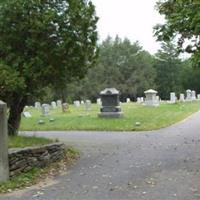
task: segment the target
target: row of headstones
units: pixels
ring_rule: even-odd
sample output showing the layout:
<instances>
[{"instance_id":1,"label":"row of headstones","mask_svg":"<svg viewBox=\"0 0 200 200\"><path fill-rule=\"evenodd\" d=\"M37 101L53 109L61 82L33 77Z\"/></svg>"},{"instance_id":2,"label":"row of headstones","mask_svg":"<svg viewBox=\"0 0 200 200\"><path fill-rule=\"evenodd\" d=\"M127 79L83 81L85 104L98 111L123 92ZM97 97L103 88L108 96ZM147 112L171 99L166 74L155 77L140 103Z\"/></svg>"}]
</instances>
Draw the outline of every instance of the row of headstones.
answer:
<instances>
[{"instance_id":1,"label":"row of headstones","mask_svg":"<svg viewBox=\"0 0 200 200\"><path fill-rule=\"evenodd\" d=\"M187 91L186 89L186 98L185 96L182 92L180 95L179 100L180 102L189 101L200 100L200 94L196 95L196 91L192 90L192 91L188 89ZM177 95L173 92L171 92L170 95L170 102L172 103L174 103L179 99L175 96Z\"/></svg>"},{"instance_id":2,"label":"row of headstones","mask_svg":"<svg viewBox=\"0 0 200 200\"><path fill-rule=\"evenodd\" d=\"M42 104L39 102L35 102L35 108L40 109L41 109L43 117L44 116L45 116L49 115L51 107L53 109L55 109L59 107L61 108L62 106L63 112L66 112L67 111L69 107L67 103L62 103L62 101L60 100L55 101L57 102L53 101L52 100L51 105L49 104ZM83 101L79 101L77 100L73 102L75 107L80 107L81 105L85 105L85 109L86 111L90 111L91 110L91 106L92 104L90 100L86 100L85 102Z\"/></svg>"},{"instance_id":3,"label":"row of headstones","mask_svg":"<svg viewBox=\"0 0 200 200\"><path fill-rule=\"evenodd\" d=\"M157 93L157 91L151 89L146 91L145 90L146 98L142 97L137 97L137 103L142 103L146 105L159 105L160 100L161 101L160 97L156 95ZM186 98L185 95L182 93L180 94L179 99L180 102L189 101L200 100L200 94L196 95L196 93L193 89L192 91L188 89L187 91L186 89ZM175 93L173 92L171 92L170 95L170 99L169 103L175 103L178 99ZM126 100L127 104L128 102L129 104L130 100L128 97Z\"/></svg>"},{"instance_id":4,"label":"row of headstones","mask_svg":"<svg viewBox=\"0 0 200 200\"><path fill-rule=\"evenodd\" d=\"M85 110L88 111L92 110L91 109L92 104L90 100L82 101L84 100L78 101L80 100L77 100L73 102L75 107L81 107L79 106L84 105L85 106Z\"/></svg>"},{"instance_id":5,"label":"row of headstones","mask_svg":"<svg viewBox=\"0 0 200 200\"><path fill-rule=\"evenodd\" d=\"M62 101L60 100L55 101L57 102L53 101L52 100L51 105L47 104L42 104L39 102L35 102L35 108L40 109L42 108L40 107L45 107L45 106L50 108L50 107L54 109L56 109L58 107L62 107Z\"/></svg>"}]
</instances>

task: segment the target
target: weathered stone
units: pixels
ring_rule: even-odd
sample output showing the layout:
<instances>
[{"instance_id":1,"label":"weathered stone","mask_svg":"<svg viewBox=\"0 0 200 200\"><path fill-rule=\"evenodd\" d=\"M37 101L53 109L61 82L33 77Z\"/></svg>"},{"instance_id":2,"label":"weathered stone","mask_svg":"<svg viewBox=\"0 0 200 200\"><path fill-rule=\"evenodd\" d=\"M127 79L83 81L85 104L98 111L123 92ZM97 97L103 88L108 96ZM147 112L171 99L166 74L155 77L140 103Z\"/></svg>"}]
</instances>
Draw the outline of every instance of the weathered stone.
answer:
<instances>
[{"instance_id":1,"label":"weathered stone","mask_svg":"<svg viewBox=\"0 0 200 200\"><path fill-rule=\"evenodd\" d=\"M29 147L21 149L10 149L9 152L9 160L10 172L10 176L15 176L21 173L21 172L25 172L35 167L44 167L48 165L48 164L62 159L65 153L65 145L61 143L56 143L52 144L46 145L39 147Z\"/></svg>"},{"instance_id":2,"label":"weathered stone","mask_svg":"<svg viewBox=\"0 0 200 200\"><path fill-rule=\"evenodd\" d=\"M57 107L57 105L55 101L52 101L51 103L51 107L54 109L58 108Z\"/></svg>"},{"instance_id":3,"label":"weathered stone","mask_svg":"<svg viewBox=\"0 0 200 200\"><path fill-rule=\"evenodd\" d=\"M172 104L176 103L176 96L175 92L171 92L170 95L170 103L172 103Z\"/></svg>"},{"instance_id":4,"label":"weathered stone","mask_svg":"<svg viewBox=\"0 0 200 200\"><path fill-rule=\"evenodd\" d=\"M183 93L181 93L180 96L179 100L180 102L184 102L185 101L185 97Z\"/></svg>"},{"instance_id":5,"label":"weathered stone","mask_svg":"<svg viewBox=\"0 0 200 200\"><path fill-rule=\"evenodd\" d=\"M74 106L76 107L80 107L80 101L76 100L75 102L74 100Z\"/></svg>"},{"instance_id":6,"label":"weathered stone","mask_svg":"<svg viewBox=\"0 0 200 200\"><path fill-rule=\"evenodd\" d=\"M159 97L155 96L157 95L157 91L150 89L144 92L146 97L145 100L145 105L148 106L156 106L154 107L159 106L160 101L159 103Z\"/></svg>"},{"instance_id":7,"label":"weathered stone","mask_svg":"<svg viewBox=\"0 0 200 200\"><path fill-rule=\"evenodd\" d=\"M86 112L92 111L91 110L91 105L92 105L90 100L86 100L85 103L85 108Z\"/></svg>"},{"instance_id":8,"label":"weathered stone","mask_svg":"<svg viewBox=\"0 0 200 200\"><path fill-rule=\"evenodd\" d=\"M99 117L116 118L122 117L123 115L122 111L121 110L119 99L119 91L114 88L107 88L100 93L102 105L99 115Z\"/></svg>"},{"instance_id":9,"label":"weathered stone","mask_svg":"<svg viewBox=\"0 0 200 200\"><path fill-rule=\"evenodd\" d=\"M196 100L196 91L192 90L191 93L191 98L192 100Z\"/></svg>"},{"instance_id":10,"label":"weathered stone","mask_svg":"<svg viewBox=\"0 0 200 200\"><path fill-rule=\"evenodd\" d=\"M8 180L9 178L9 172L8 155L8 141L7 124L7 106L5 102L0 101L0 182L3 182Z\"/></svg>"},{"instance_id":11,"label":"weathered stone","mask_svg":"<svg viewBox=\"0 0 200 200\"><path fill-rule=\"evenodd\" d=\"M186 101L192 101L192 92L189 88L187 91L186 89Z\"/></svg>"},{"instance_id":12,"label":"weathered stone","mask_svg":"<svg viewBox=\"0 0 200 200\"><path fill-rule=\"evenodd\" d=\"M42 116L46 116L49 115L50 109L50 108L49 104L42 104Z\"/></svg>"},{"instance_id":13,"label":"weathered stone","mask_svg":"<svg viewBox=\"0 0 200 200\"><path fill-rule=\"evenodd\" d=\"M41 103L39 102L35 102L35 106L34 107L38 109L42 108L41 107Z\"/></svg>"},{"instance_id":14,"label":"weathered stone","mask_svg":"<svg viewBox=\"0 0 200 200\"><path fill-rule=\"evenodd\" d=\"M101 106L102 104L101 99L99 97L97 100L97 104Z\"/></svg>"},{"instance_id":15,"label":"weathered stone","mask_svg":"<svg viewBox=\"0 0 200 200\"><path fill-rule=\"evenodd\" d=\"M24 113L23 111L23 116L26 118L31 118L33 116L29 113L31 112L26 111Z\"/></svg>"},{"instance_id":16,"label":"weathered stone","mask_svg":"<svg viewBox=\"0 0 200 200\"><path fill-rule=\"evenodd\" d=\"M62 101L61 100L57 100L56 103L57 103L57 107L61 107L62 105Z\"/></svg>"}]
</instances>

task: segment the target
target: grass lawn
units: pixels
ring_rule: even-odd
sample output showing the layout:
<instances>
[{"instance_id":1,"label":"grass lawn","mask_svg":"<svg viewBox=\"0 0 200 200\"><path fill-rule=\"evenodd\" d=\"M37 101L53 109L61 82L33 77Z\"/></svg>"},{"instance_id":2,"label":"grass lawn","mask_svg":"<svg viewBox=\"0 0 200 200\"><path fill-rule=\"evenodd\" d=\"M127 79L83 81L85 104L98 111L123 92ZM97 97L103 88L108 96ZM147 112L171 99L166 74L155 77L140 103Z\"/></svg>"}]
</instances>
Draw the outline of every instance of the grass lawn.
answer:
<instances>
[{"instance_id":1,"label":"grass lawn","mask_svg":"<svg viewBox=\"0 0 200 200\"><path fill-rule=\"evenodd\" d=\"M98 118L97 115L99 111L100 107L94 103L92 106L92 110L88 114L83 106L77 108L72 105L70 107L70 111L67 113L62 113L60 108L55 109L50 111L50 116L46 117L41 117L41 111L34 108L28 108L28 111L32 114L32 118L22 118L21 128L20 129L24 131L27 130L39 130L43 131L48 130L83 130L112 131L133 131L152 130L157 129L168 126L182 120L187 117L196 112L200 110L200 101L193 102L189 102L172 104L163 103L158 107L148 107L134 103L130 103L122 104L122 109L124 113L124 117L119 119L112 119ZM40 119L44 120L45 124L37 124ZM54 118L56 121L50 122L49 118ZM140 126L138 126L134 123L141 122Z\"/></svg>"},{"instance_id":2,"label":"grass lawn","mask_svg":"<svg viewBox=\"0 0 200 200\"><path fill-rule=\"evenodd\" d=\"M9 144L8 142L9 148L21 148L31 146L36 146L49 144L53 142L53 140L48 139L44 138L28 137L19 136L15 136L13 137L9 137Z\"/></svg>"}]
</instances>

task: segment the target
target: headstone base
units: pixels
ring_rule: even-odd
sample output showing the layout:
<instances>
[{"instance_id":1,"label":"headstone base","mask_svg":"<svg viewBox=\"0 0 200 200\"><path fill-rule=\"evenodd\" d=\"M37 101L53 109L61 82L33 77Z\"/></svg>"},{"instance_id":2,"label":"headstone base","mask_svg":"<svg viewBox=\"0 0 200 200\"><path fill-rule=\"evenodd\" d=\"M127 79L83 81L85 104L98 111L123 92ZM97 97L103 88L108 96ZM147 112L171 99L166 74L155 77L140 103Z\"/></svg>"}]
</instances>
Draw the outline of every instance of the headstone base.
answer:
<instances>
[{"instance_id":1,"label":"headstone base","mask_svg":"<svg viewBox=\"0 0 200 200\"><path fill-rule=\"evenodd\" d=\"M102 112L98 114L98 117L103 118L119 118L123 117L123 112Z\"/></svg>"}]
</instances>

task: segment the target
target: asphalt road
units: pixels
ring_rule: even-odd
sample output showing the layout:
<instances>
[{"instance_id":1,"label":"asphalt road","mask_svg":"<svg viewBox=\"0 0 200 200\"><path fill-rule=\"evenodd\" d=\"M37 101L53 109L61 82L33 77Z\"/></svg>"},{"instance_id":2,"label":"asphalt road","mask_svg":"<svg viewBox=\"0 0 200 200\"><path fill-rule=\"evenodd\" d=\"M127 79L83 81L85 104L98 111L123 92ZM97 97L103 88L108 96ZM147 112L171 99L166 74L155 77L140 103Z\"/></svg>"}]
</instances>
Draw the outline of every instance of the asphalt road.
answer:
<instances>
[{"instance_id":1,"label":"asphalt road","mask_svg":"<svg viewBox=\"0 0 200 200\"><path fill-rule=\"evenodd\" d=\"M146 132L78 132L59 132L55 131L49 132L28 132L22 134L30 135L43 136L53 138L57 138L69 145L75 146L82 152L80 160L65 174L59 176L50 184L40 184L40 186L27 189L22 191L7 195L1 195L0 200L34 200L38 199L43 200L134 200L196 200L200 199L200 112L177 124L161 130Z\"/></svg>"}]
</instances>

